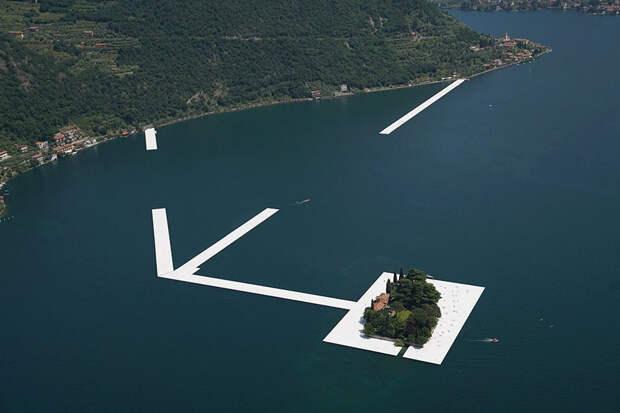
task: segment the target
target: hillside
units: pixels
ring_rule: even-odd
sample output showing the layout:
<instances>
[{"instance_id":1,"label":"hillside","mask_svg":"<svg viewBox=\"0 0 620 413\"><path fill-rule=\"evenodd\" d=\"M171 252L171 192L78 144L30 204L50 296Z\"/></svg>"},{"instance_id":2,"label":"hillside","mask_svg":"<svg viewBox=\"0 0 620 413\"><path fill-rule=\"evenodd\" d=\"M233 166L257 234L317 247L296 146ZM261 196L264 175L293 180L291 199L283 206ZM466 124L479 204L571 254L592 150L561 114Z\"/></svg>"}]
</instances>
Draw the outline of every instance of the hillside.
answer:
<instances>
[{"instance_id":1,"label":"hillside","mask_svg":"<svg viewBox=\"0 0 620 413\"><path fill-rule=\"evenodd\" d=\"M3 91L0 101L0 147L11 151L16 144L49 139L60 127L70 124L78 125L86 134L103 135L153 122L162 122L189 115L308 97L312 89L320 89L323 95L332 94L341 83L355 91L441 78L457 71L462 76L479 72L483 64L502 55L493 46L476 52L470 48L489 41L425 0L316 0L311 2L296 0L147 0L94 1L90 0L1 1L0 3L0 86Z\"/></svg>"}]
</instances>

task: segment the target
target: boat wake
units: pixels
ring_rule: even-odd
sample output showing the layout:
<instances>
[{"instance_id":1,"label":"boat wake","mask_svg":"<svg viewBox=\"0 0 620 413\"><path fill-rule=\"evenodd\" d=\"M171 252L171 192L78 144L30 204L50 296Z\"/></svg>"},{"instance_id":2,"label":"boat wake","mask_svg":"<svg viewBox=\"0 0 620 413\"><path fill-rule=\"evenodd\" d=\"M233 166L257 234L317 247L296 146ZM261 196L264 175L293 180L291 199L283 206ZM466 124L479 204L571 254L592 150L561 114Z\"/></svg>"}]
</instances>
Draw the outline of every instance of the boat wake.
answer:
<instances>
[{"instance_id":1,"label":"boat wake","mask_svg":"<svg viewBox=\"0 0 620 413\"><path fill-rule=\"evenodd\" d=\"M306 198L306 199L298 201L294 202L296 203L289 204L289 206L299 206L310 202L311 200L310 198Z\"/></svg>"}]
</instances>

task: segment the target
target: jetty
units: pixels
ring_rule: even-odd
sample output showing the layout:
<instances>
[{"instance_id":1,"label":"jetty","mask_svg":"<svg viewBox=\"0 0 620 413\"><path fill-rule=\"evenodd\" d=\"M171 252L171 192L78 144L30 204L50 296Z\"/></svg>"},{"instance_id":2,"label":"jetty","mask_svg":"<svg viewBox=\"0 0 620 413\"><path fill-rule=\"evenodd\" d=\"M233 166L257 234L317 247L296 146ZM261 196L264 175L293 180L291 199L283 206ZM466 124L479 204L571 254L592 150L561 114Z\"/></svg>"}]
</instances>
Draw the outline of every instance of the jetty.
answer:
<instances>
[{"instance_id":1,"label":"jetty","mask_svg":"<svg viewBox=\"0 0 620 413\"><path fill-rule=\"evenodd\" d=\"M145 134L146 150L158 150L156 136L156 132L155 128L151 127L147 128L144 132Z\"/></svg>"},{"instance_id":2,"label":"jetty","mask_svg":"<svg viewBox=\"0 0 620 413\"><path fill-rule=\"evenodd\" d=\"M458 79L442 90L418 106L414 109L403 116L381 131L380 134L386 135L390 134L395 130L430 106L437 101L463 83L466 79Z\"/></svg>"}]
</instances>

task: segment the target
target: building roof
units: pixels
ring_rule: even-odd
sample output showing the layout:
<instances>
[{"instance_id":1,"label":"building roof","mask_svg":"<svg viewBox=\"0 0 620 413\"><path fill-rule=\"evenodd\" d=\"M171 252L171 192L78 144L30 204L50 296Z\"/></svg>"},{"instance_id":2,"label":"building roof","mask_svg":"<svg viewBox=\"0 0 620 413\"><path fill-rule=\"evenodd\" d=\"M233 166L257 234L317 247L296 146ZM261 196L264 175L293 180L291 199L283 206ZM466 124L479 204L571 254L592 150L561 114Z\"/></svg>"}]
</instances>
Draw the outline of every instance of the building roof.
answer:
<instances>
[{"instance_id":1,"label":"building roof","mask_svg":"<svg viewBox=\"0 0 620 413\"><path fill-rule=\"evenodd\" d=\"M0 151L0 155L7 154L7 151Z\"/></svg>"},{"instance_id":2,"label":"building roof","mask_svg":"<svg viewBox=\"0 0 620 413\"><path fill-rule=\"evenodd\" d=\"M373 309L374 311L378 311L386 307L389 301L389 299L390 295L387 293L383 293L376 297L376 301L373 302Z\"/></svg>"}]
</instances>

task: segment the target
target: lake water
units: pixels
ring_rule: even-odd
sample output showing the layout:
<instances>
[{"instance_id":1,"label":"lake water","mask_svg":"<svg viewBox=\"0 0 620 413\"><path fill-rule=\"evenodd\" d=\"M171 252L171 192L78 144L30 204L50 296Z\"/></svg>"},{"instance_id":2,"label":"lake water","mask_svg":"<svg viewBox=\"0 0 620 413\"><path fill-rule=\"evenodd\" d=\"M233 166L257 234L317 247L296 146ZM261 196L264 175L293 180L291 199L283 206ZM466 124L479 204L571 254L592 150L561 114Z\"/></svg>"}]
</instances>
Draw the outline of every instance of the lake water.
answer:
<instances>
[{"instance_id":1,"label":"lake water","mask_svg":"<svg viewBox=\"0 0 620 413\"><path fill-rule=\"evenodd\" d=\"M620 19L559 12L513 13L453 13L481 32L531 38L551 46L554 52L532 63L490 73L466 83L387 137L377 132L445 86L435 85L328 101L275 106L203 118L158 129L158 152L145 152L143 135L110 143L20 176L9 184L9 209L16 219L0 224L0 412L85 411L245 411L288 412L411 410L420 411L618 411L620 293L620 125L618 121L620 86ZM167 207L175 265L180 265L267 206L282 210L206 264L201 274L353 300L357 300L382 271L415 266L445 280L487 287L441 367L323 343L323 339L346 311L158 279L155 274L151 208ZM300 208L287 205L308 196L313 200ZM497 345L476 341L486 337L499 337Z\"/></svg>"}]
</instances>

